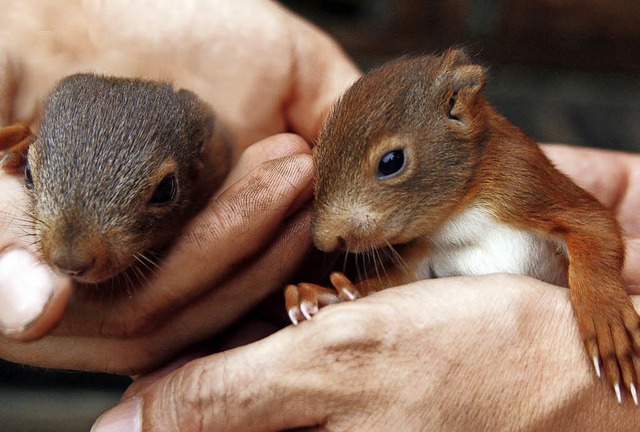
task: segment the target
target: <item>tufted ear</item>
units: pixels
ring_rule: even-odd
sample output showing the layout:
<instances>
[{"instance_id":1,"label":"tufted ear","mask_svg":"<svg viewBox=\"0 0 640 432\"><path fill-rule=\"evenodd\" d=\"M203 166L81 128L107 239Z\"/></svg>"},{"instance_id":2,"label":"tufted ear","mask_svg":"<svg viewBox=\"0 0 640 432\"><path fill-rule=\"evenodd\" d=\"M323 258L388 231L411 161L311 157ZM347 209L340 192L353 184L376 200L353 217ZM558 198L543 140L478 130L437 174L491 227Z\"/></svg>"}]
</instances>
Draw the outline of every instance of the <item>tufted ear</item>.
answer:
<instances>
[{"instance_id":1,"label":"tufted ear","mask_svg":"<svg viewBox=\"0 0 640 432\"><path fill-rule=\"evenodd\" d=\"M447 96L447 102L448 116L452 120L464 123L469 122L473 116L474 108L475 104L482 92L486 83L486 69L478 64L474 64L466 53L460 49L451 49L443 54L439 79L441 85L445 86L445 93Z\"/></svg>"},{"instance_id":2,"label":"tufted ear","mask_svg":"<svg viewBox=\"0 0 640 432\"><path fill-rule=\"evenodd\" d=\"M203 151L205 147L214 136L215 128L215 115L211 107L190 90L180 89L177 93L178 98L181 100L188 117L188 124L192 126L191 135L191 139L198 143L200 147L199 152Z\"/></svg>"},{"instance_id":3,"label":"tufted ear","mask_svg":"<svg viewBox=\"0 0 640 432\"><path fill-rule=\"evenodd\" d=\"M460 48L449 48L442 56L442 61L444 65L451 67L460 65L471 64L473 63L470 57L464 49Z\"/></svg>"}]
</instances>

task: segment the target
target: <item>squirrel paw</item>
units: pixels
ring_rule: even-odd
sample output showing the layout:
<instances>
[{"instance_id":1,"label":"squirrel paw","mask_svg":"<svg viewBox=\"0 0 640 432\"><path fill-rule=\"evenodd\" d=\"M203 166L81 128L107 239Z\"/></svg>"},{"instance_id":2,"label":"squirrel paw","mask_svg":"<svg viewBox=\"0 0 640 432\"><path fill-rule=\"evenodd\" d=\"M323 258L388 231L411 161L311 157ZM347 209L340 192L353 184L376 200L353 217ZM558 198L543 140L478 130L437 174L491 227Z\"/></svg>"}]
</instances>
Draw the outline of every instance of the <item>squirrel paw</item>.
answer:
<instances>
[{"instance_id":1,"label":"squirrel paw","mask_svg":"<svg viewBox=\"0 0 640 432\"><path fill-rule=\"evenodd\" d=\"M638 405L637 384L638 378L634 364L634 354L640 354L640 319L629 299L627 301L615 304L611 302L609 307L598 306L588 311L583 303L581 308L576 309L579 327L587 350L592 359L596 374L600 378L602 374L602 368L608 381L612 384L618 404L622 404L621 382L628 389L636 406Z\"/></svg>"},{"instance_id":2,"label":"squirrel paw","mask_svg":"<svg viewBox=\"0 0 640 432\"><path fill-rule=\"evenodd\" d=\"M361 296L351 281L343 274L339 272L335 272L330 275L330 280L334 288L333 289L310 283L300 283L296 285L288 285L285 290L285 305L290 319L295 326L301 321L309 320L323 307L328 305L345 301L351 301Z\"/></svg>"}]
</instances>

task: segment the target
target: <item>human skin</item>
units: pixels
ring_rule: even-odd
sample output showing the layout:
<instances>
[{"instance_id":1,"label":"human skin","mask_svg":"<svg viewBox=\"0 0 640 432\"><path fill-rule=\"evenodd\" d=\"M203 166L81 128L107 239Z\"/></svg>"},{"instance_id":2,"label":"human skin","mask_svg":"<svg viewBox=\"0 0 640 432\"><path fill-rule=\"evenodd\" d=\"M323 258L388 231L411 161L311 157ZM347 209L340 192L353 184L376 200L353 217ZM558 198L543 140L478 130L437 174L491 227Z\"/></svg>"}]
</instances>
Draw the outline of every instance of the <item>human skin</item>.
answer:
<instances>
[{"instance_id":1,"label":"human skin","mask_svg":"<svg viewBox=\"0 0 640 432\"><path fill-rule=\"evenodd\" d=\"M311 195L312 164L308 142L313 141L331 104L360 73L330 37L273 2L261 0L215 0L193 3L137 1L80 1L60 3L55 1L27 2L0 1L0 125L29 120L37 128L39 107L51 86L62 77L77 71L85 71L171 80L176 86L190 88L211 105L235 144L234 169L220 191L196 219L191 222L148 283L130 296L104 296L101 302L72 287L70 282L33 261L37 251L23 231L29 227L22 212L27 199L19 177L0 174L0 301L0 358L39 366L136 374L157 366L184 347L219 332L284 283L306 255L310 243L305 206ZM280 133L294 131L297 135Z\"/></svg>"},{"instance_id":2,"label":"human skin","mask_svg":"<svg viewBox=\"0 0 640 432\"><path fill-rule=\"evenodd\" d=\"M190 362L172 371L170 367L135 381L122 402L127 414L142 406L145 428L196 430L214 425L216 430L261 430L300 425L322 424L327 430L412 430L506 428L514 424L530 429L592 430L605 424L622 428L638 421L628 403L617 409L610 389L595 382L572 321L566 291L523 278L508 276L488 276L484 278L429 281L386 291L360 301L327 308L312 321L295 328L289 327L255 344ZM112 327L107 319L99 332L86 327L81 311L70 306L55 335L43 337L57 320L55 301L67 304L65 281L61 282L42 316L13 337L42 339L27 344L4 338L0 344L0 356L31 364L135 373L150 367L194 337L220 329L218 320L203 330L197 328L199 322L223 315L232 321L238 313L229 295L239 285L211 290L211 294L192 303L182 297L171 300L174 318L153 320L164 324L149 331L149 315L120 314L120 325ZM262 98L243 97L220 99L230 111L222 119L230 124L240 148L263 137L290 128L311 140L331 99L358 74L347 60L336 62L342 55L323 37L301 24L291 25L306 43L293 50L299 61L288 64L286 50L268 52L270 57L290 66L285 74L299 83L281 92L276 84L265 85L259 72L250 76L261 81L256 91L280 101L259 109ZM146 32L134 30L141 24L122 25L131 6L115 2L108 23L90 22L98 30L91 40L99 46L56 59L48 49L87 41L71 32L48 47L14 41L15 34L3 33L3 41L11 41L12 55L29 60L24 67L31 75L13 109L5 109L6 119L29 118L49 83L77 68L110 66L110 73L127 73L131 59L112 47L104 58L99 35L113 33L115 25L126 30L125 44L138 56L143 48L163 52L168 69L183 64L200 72L175 73L177 82L199 86L196 91L211 102L218 95L207 81L221 63L205 58L188 61L203 44L189 44L188 34L145 44ZM280 187L293 179L294 188L284 189L275 203L269 193L261 198L273 208L288 204L294 210L307 192L310 179L308 149L300 139L286 134L261 143L233 174L238 189L244 190L247 173L276 182ZM579 151L547 149L561 168L575 169L579 159L591 166L577 178L594 191L602 186L602 200L613 206L623 194L621 189L606 190L610 177L617 186L624 182L624 164L604 165L599 155L581 158ZM264 259L246 269L248 278L264 278L283 255L292 257L307 240L296 235L306 223L302 214L299 224L280 235ZM4 29L17 25L16 12L29 18L24 25L63 18L48 4L42 12L29 10L31 5L4 4ZM6 204L23 199L16 179L3 177L3 199ZM247 238L266 233L283 221L283 213L261 222ZM235 257L251 252L235 230L226 231L229 246L239 246ZM153 38L162 36L167 22L180 28L179 19L154 21L152 17L144 19L154 27ZM183 16L157 7L175 7L155 4L134 16ZM236 211L234 227L250 226L257 221L241 219L248 207L229 205ZM65 19L77 20L69 29L89 31L72 7L65 10ZM261 164L273 150L288 146L281 139L293 141L277 162ZM191 47L175 62L173 38ZM136 420L122 415L122 407L102 419L102 426L115 416L124 422ZM637 230L629 244L630 262L637 261ZM3 246L26 245L6 231ZM325 87L309 78L334 77L336 85ZM148 69L152 57L143 57L131 68ZM629 285L638 285L638 278L627 268ZM187 292L201 293L202 287L195 283ZM210 229L210 220L203 216L202 227ZM633 223L632 213L617 214ZM274 11L255 15L263 21ZM562 422L574 419L575 423L563 429ZM425 351L438 361L424 361ZM231 25L246 21L235 15ZM153 311L157 304L153 298L147 308ZM220 246L208 252L220 256ZM620 206L637 210L637 203ZM225 85L236 76L229 71ZM277 182L283 172L294 173ZM228 7L218 2L216 12ZM259 8L260 2L243 2ZM4 227L15 219L4 218ZM240 2L227 2L232 9ZM251 22L253 10L245 16Z\"/></svg>"},{"instance_id":3,"label":"human skin","mask_svg":"<svg viewBox=\"0 0 640 432\"><path fill-rule=\"evenodd\" d=\"M427 280L383 291L356 301L324 307L311 321L288 327L254 343L187 362L177 362L160 371L134 381L119 405L99 418L94 430L148 431L159 430L274 431L305 426L320 431L449 431L453 430L530 431L636 431L640 423L640 412L626 393L622 407L617 405L613 390L604 380L598 381L580 340L567 291L527 277L510 275ZM640 156L562 146L545 146L545 150L558 167L596 195L606 205L614 209L626 233L628 256L625 277L630 290L638 295L640 222ZM640 308L640 297L633 297L636 308Z\"/></svg>"}]
</instances>

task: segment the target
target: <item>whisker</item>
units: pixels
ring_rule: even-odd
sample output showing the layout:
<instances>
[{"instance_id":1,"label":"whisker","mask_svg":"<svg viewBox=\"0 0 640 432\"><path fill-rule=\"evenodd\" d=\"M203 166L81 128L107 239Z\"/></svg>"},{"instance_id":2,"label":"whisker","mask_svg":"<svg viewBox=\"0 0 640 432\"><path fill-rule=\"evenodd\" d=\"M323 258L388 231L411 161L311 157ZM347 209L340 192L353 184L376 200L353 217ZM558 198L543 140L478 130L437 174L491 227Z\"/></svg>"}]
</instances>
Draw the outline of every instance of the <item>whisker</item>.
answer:
<instances>
[{"instance_id":1,"label":"whisker","mask_svg":"<svg viewBox=\"0 0 640 432\"><path fill-rule=\"evenodd\" d=\"M345 273L347 269L347 264L349 255L349 251L345 251L343 255L343 261L342 272Z\"/></svg>"},{"instance_id":2,"label":"whisker","mask_svg":"<svg viewBox=\"0 0 640 432\"><path fill-rule=\"evenodd\" d=\"M133 289L133 282L131 278L131 276L128 271L125 271L121 273L125 279L126 284L125 282L124 284L125 290L129 298L133 297L132 287Z\"/></svg>"},{"instance_id":3,"label":"whisker","mask_svg":"<svg viewBox=\"0 0 640 432\"><path fill-rule=\"evenodd\" d=\"M386 241L387 247L386 251L387 249L390 254L390 258L394 263L396 267L400 270L406 275L410 275L410 270L408 265L401 255L388 241Z\"/></svg>"},{"instance_id":4,"label":"whisker","mask_svg":"<svg viewBox=\"0 0 640 432\"><path fill-rule=\"evenodd\" d=\"M138 253L134 254L134 256L135 261L138 263L142 266L147 270L151 272L153 272L156 267L157 269L157 265L150 260L146 257L145 257L143 253ZM155 265L152 268L151 265Z\"/></svg>"},{"instance_id":5,"label":"whisker","mask_svg":"<svg viewBox=\"0 0 640 432\"><path fill-rule=\"evenodd\" d=\"M384 265L378 249L372 249L372 252L373 264L377 278L381 288L385 287L385 284L383 283L379 269L381 265L384 269Z\"/></svg>"},{"instance_id":6,"label":"whisker","mask_svg":"<svg viewBox=\"0 0 640 432\"><path fill-rule=\"evenodd\" d=\"M356 268L357 277L358 281L364 280L363 279L359 261L358 258L362 257L363 267L365 265L364 260L364 256L363 258L361 253L354 253L355 262Z\"/></svg>"}]
</instances>

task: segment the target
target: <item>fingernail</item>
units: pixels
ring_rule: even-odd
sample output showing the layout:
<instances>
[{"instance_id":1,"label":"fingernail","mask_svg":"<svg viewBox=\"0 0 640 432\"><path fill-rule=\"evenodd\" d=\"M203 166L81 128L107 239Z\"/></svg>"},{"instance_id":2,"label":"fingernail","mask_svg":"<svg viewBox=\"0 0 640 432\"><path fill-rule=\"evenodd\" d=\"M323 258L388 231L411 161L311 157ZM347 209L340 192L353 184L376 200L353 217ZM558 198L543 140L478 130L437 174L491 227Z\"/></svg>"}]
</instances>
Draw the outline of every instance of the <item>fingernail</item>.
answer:
<instances>
[{"instance_id":1,"label":"fingernail","mask_svg":"<svg viewBox=\"0 0 640 432\"><path fill-rule=\"evenodd\" d=\"M24 250L18 249L13 249L0 254L0 327L4 333L9 335L22 332L26 327L40 315L53 293L53 279L56 275L45 265L37 262L31 254Z\"/></svg>"},{"instance_id":2,"label":"fingernail","mask_svg":"<svg viewBox=\"0 0 640 432\"><path fill-rule=\"evenodd\" d=\"M92 427L90 432L141 432L141 400L137 397L132 397L117 405L113 408L107 411L100 416Z\"/></svg>"}]
</instances>

